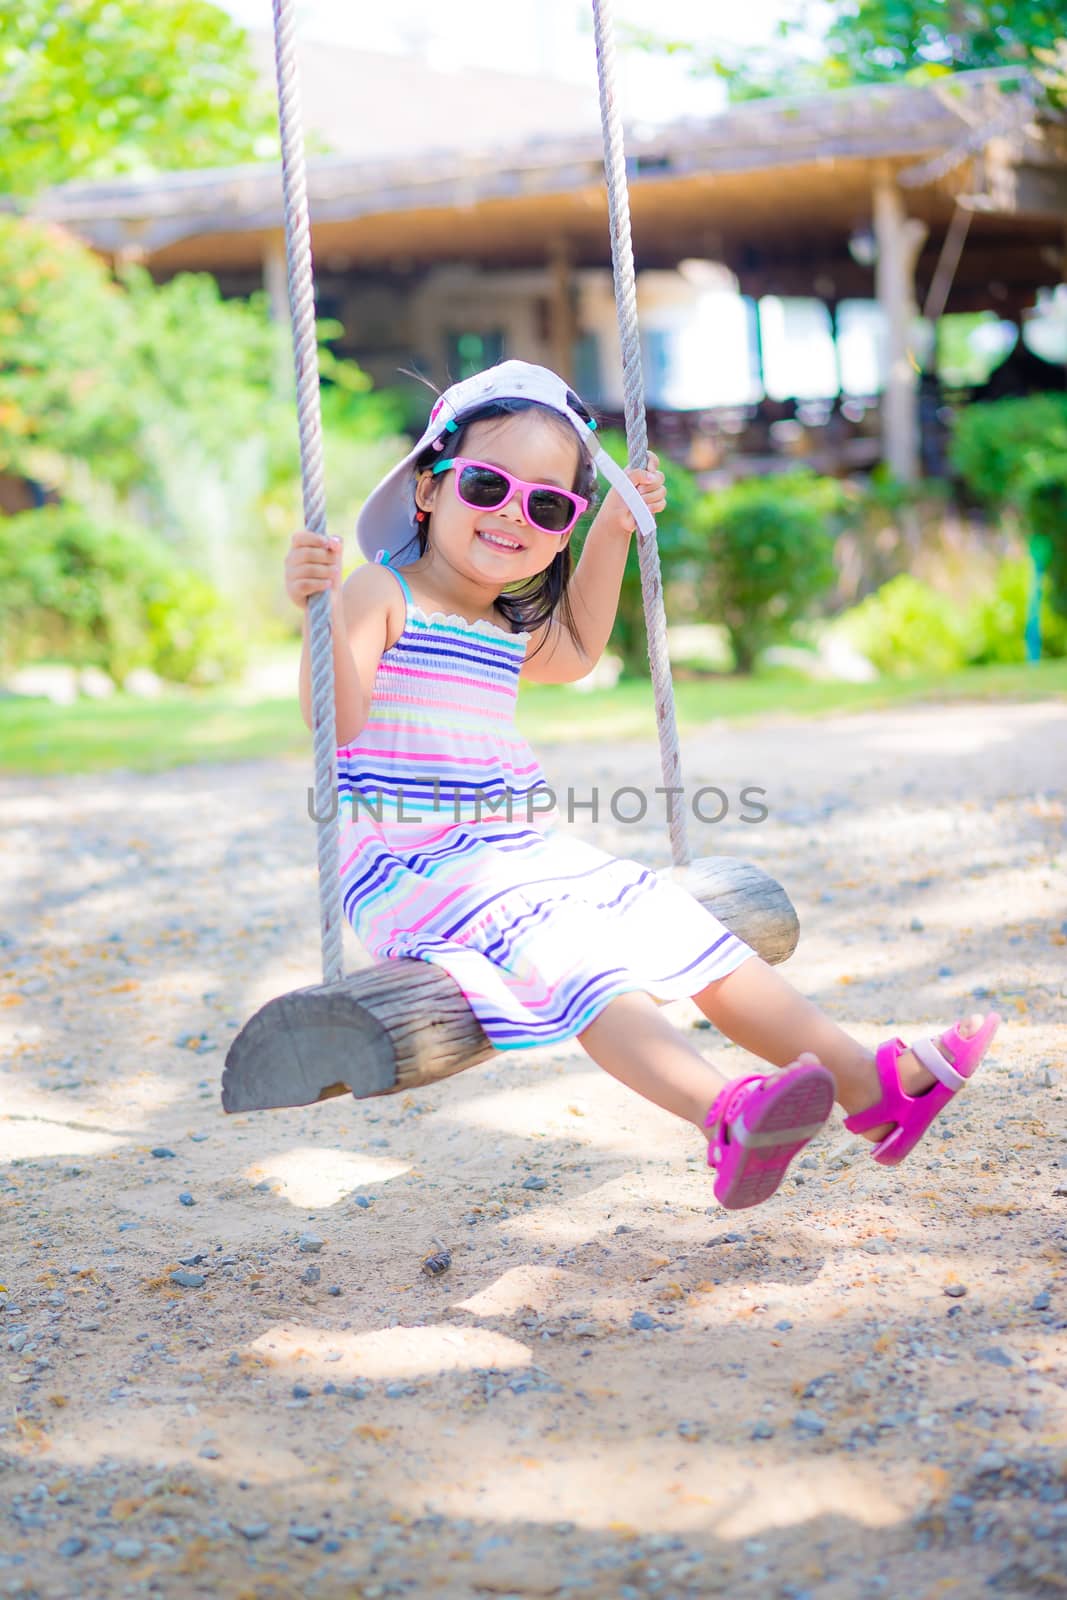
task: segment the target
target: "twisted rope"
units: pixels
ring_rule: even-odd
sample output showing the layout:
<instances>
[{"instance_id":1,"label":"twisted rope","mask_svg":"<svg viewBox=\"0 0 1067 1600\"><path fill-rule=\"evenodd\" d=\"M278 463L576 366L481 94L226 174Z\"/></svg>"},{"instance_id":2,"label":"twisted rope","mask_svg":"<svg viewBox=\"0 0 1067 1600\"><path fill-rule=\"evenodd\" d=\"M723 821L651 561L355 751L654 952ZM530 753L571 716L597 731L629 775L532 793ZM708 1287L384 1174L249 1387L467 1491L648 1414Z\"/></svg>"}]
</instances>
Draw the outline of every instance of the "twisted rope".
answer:
<instances>
[{"instance_id":1,"label":"twisted rope","mask_svg":"<svg viewBox=\"0 0 1067 1600\"><path fill-rule=\"evenodd\" d=\"M648 446L634 263L622 127L616 96L616 52L610 0L592 0L615 296L622 353L625 424L630 468L646 467ZM666 789L678 791L668 802L668 826L674 865L689 866L690 855L657 541L638 533L638 555L663 775Z\"/></svg>"},{"instance_id":2,"label":"twisted rope","mask_svg":"<svg viewBox=\"0 0 1067 1600\"><path fill-rule=\"evenodd\" d=\"M295 24L292 0L272 0L282 164L288 284L297 397L304 521L309 530L324 535L326 531L322 438L312 260L304 147L295 46ZM336 726L330 596L326 590L308 597L309 616L315 808L317 823L321 944L324 985L339 981L343 975L336 752Z\"/></svg>"}]
</instances>

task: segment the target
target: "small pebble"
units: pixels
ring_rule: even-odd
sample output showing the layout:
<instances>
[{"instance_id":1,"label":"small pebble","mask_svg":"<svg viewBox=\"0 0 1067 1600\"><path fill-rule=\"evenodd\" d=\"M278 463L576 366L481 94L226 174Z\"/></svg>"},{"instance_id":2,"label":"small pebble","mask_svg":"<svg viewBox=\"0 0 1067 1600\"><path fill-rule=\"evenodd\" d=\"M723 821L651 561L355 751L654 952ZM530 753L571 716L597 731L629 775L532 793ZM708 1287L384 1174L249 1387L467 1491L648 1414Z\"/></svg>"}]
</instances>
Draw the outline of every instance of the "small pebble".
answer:
<instances>
[{"instance_id":1,"label":"small pebble","mask_svg":"<svg viewBox=\"0 0 1067 1600\"><path fill-rule=\"evenodd\" d=\"M644 1311L635 1311L631 1317L630 1324L632 1329L640 1331L655 1329L661 1326L650 1314Z\"/></svg>"},{"instance_id":2,"label":"small pebble","mask_svg":"<svg viewBox=\"0 0 1067 1600\"><path fill-rule=\"evenodd\" d=\"M315 1265L308 1265L300 1275L300 1281L307 1285L313 1285L319 1282L321 1278L321 1269Z\"/></svg>"},{"instance_id":3,"label":"small pebble","mask_svg":"<svg viewBox=\"0 0 1067 1600\"><path fill-rule=\"evenodd\" d=\"M761 1420L756 1422L752 1430L751 1437L758 1440L768 1439L774 1436L775 1430L773 1426L765 1421Z\"/></svg>"},{"instance_id":4,"label":"small pebble","mask_svg":"<svg viewBox=\"0 0 1067 1600\"><path fill-rule=\"evenodd\" d=\"M270 1525L264 1521L240 1526L238 1530L246 1540L252 1542L264 1537L270 1532Z\"/></svg>"},{"instance_id":5,"label":"small pebble","mask_svg":"<svg viewBox=\"0 0 1067 1600\"><path fill-rule=\"evenodd\" d=\"M183 1192L179 1194L179 1203L183 1206L192 1208L196 1203L191 1193L187 1192Z\"/></svg>"},{"instance_id":6,"label":"small pebble","mask_svg":"<svg viewBox=\"0 0 1067 1600\"><path fill-rule=\"evenodd\" d=\"M967 1286L960 1284L945 1285L943 1291L946 1296L953 1298L961 1298L967 1295Z\"/></svg>"},{"instance_id":7,"label":"small pebble","mask_svg":"<svg viewBox=\"0 0 1067 1600\"><path fill-rule=\"evenodd\" d=\"M167 1147L155 1147L150 1152L152 1157L159 1159L175 1159L175 1152Z\"/></svg>"},{"instance_id":8,"label":"small pebble","mask_svg":"<svg viewBox=\"0 0 1067 1600\"><path fill-rule=\"evenodd\" d=\"M299 1400L307 1399L311 1397L312 1391L303 1384L298 1383L293 1385L291 1393L293 1398Z\"/></svg>"},{"instance_id":9,"label":"small pebble","mask_svg":"<svg viewBox=\"0 0 1067 1600\"><path fill-rule=\"evenodd\" d=\"M333 1297L340 1297L342 1293L341 1286L333 1285L328 1288L328 1294Z\"/></svg>"},{"instance_id":10,"label":"small pebble","mask_svg":"<svg viewBox=\"0 0 1067 1600\"><path fill-rule=\"evenodd\" d=\"M206 1276L200 1273L182 1270L170 1274L169 1281L179 1287L194 1288L202 1287L206 1281Z\"/></svg>"},{"instance_id":11,"label":"small pebble","mask_svg":"<svg viewBox=\"0 0 1067 1600\"><path fill-rule=\"evenodd\" d=\"M825 1421L815 1413L808 1411L798 1411L793 1418L793 1425L797 1430L814 1434L821 1434L825 1429Z\"/></svg>"},{"instance_id":12,"label":"small pebble","mask_svg":"<svg viewBox=\"0 0 1067 1600\"><path fill-rule=\"evenodd\" d=\"M1017 1364L1016 1359L1012 1354L1001 1347L986 1347L975 1352L975 1358L988 1363L1011 1368Z\"/></svg>"},{"instance_id":13,"label":"small pebble","mask_svg":"<svg viewBox=\"0 0 1067 1600\"><path fill-rule=\"evenodd\" d=\"M522 1188L528 1190L543 1190L547 1188L547 1180L541 1176L532 1175L523 1181Z\"/></svg>"},{"instance_id":14,"label":"small pebble","mask_svg":"<svg viewBox=\"0 0 1067 1600\"><path fill-rule=\"evenodd\" d=\"M218 1448L206 1444L198 1453L200 1458L208 1460L215 1460L220 1459L221 1453Z\"/></svg>"},{"instance_id":15,"label":"small pebble","mask_svg":"<svg viewBox=\"0 0 1067 1600\"><path fill-rule=\"evenodd\" d=\"M699 1421L683 1420L677 1424L677 1432L680 1437L687 1440L696 1442L706 1437L708 1432L708 1425Z\"/></svg>"},{"instance_id":16,"label":"small pebble","mask_svg":"<svg viewBox=\"0 0 1067 1600\"><path fill-rule=\"evenodd\" d=\"M322 1531L320 1527L309 1525L295 1525L290 1528L291 1536L302 1543L313 1544L322 1538Z\"/></svg>"},{"instance_id":17,"label":"small pebble","mask_svg":"<svg viewBox=\"0 0 1067 1600\"><path fill-rule=\"evenodd\" d=\"M371 1207L373 1201L370 1197L363 1195L357 1195L355 1198L355 1204L361 1208L366 1209Z\"/></svg>"},{"instance_id":18,"label":"small pebble","mask_svg":"<svg viewBox=\"0 0 1067 1600\"><path fill-rule=\"evenodd\" d=\"M88 1541L75 1535L64 1540L58 1547L58 1554L64 1557L74 1557L84 1552L88 1547Z\"/></svg>"},{"instance_id":19,"label":"small pebble","mask_svg":"<svg viewBox=\"0 0 1067 1600\"><path fill-rule=\"evenodd\" d=\"M298 1247L301 1252L313 1254L322 1251L324 1244L324 1240L312 1234L304 1234L299 1237Z\"/></svg>"},{"instance_id":20,"label":"small pebble","mask_svg":"<svg viewBox=\"0 0 1067 1600\"><path fill-rule=\"evenodd\" d=\"M791 1330L793 1326L792 1322L784 1318L775 1324L775 1330L784 1332Z\"/></svg>"},{"instance_id":21,"label":"small pebble","mask_svg":"<svg viewBox=\"0 0 1067 1600\"><path fill-rule=\"evenodd\" d=\"M1045 1310L1049 1308L1050 1304L1050 1295L1048 1291L1042 1291L1035 1296L1031 1303L1031 1309L1036 1310Z\"/></svg>"},{"instance_id":22,"label":"small pebble","mask_svg":"<svg viewBox=\"0 0 1067 1600\"><path fill-rule=\"evenodd\" d=\"M128 1562L139 1560L144 1552L144 1545L137 1540L127 1539L116 1540L113 1549L113 1553L117 1559Z\"/></svg>"}]
</instances>

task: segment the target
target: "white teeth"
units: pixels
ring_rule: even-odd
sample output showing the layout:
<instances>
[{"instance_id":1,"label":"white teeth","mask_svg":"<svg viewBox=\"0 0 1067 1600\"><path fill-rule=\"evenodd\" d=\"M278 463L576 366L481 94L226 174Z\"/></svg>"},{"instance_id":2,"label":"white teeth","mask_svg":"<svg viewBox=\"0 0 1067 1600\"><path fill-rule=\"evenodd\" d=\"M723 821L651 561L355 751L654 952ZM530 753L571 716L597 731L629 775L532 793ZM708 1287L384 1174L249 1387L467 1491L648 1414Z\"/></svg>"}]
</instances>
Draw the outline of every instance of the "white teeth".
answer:
<instances>
[{"instance_id":1,"label":"white teeth","mask_svg":"<svg viewBox=\"0 0 1067 1600\"><path fill-rule=\"evenodd\" d=\"M484 540L501 548L511 550L517 550L523 548L520 544L505 540L482 531L479 536Z\"/></svg>"}]
</instances>

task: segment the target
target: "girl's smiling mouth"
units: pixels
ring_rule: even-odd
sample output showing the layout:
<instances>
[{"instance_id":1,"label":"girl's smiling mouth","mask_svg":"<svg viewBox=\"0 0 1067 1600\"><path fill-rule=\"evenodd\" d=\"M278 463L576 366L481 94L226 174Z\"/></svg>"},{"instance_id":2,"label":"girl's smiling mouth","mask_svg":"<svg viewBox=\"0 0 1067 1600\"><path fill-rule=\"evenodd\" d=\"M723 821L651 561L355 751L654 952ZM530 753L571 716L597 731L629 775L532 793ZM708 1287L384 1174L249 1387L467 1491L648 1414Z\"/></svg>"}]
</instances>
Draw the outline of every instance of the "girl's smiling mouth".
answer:
<instances>
[{"instance_id":1,"label":"girl's smiling mouth","mask_svg":"<svg viewBox=\"0 0 1067 1600\"><path fill-rule=\"evenodd\" d=\"M526 548L523 544L505 535L499 534L490 530L477 530L477 538L494 548L516 553Z\"/></svg>"}]
</instances>

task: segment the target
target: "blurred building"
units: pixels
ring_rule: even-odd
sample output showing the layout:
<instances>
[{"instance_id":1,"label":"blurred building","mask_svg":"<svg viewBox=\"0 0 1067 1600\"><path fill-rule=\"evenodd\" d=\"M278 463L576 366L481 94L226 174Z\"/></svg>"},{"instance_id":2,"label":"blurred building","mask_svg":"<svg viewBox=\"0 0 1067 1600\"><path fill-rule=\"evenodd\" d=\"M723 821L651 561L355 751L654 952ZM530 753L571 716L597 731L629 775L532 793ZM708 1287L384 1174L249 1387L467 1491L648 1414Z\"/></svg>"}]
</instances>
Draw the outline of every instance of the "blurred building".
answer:
<instances>
[{"instance_id":1,"label":"blurred building","mask_svg":"<svg viewBox=\"0 0 1067 1600\"><path fill-rule=\"evenodd\" d=\"M855 88L794 101L752 101L715 115L627 131L647 391L658 437L698 469L726 468L740 452L749 469L770 469L801 456L824 470L841 471L885 460L905 479L921 470L923 431L932 438L940 402L936 383L920 394L919 367L932 368L922 343L945 313L992 313L991 324L1019 332L1041 293L1066 279L1067 128L1037 112L1032 83L1015 68L954 76L950 83ZM358 360L380 385L410 384L414 416L425 409L425 391L402 373L411 368L440 385L507 355L548 362L609 416L622 402L595 89L482 69L442 73L417 60L304 43L300 50L305 125L334 142L336 154L312 157L308 181L320 312L344 326L337 350ZM287 316L280 174L274 165L170 174L151 180L72 184L43 195L34 210L73 228L102 254L142 260L159 280L185 270L211 271L229 296L265 287L279 317ZM1020 383L1059 387L1064 367L1025 350L1016 352ZM273 71L269 38L253 39L264 76ZM937 470L937 449L926 445L926 466Z\"/></svg>"}]
</instances>

